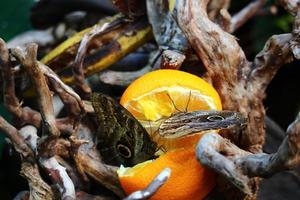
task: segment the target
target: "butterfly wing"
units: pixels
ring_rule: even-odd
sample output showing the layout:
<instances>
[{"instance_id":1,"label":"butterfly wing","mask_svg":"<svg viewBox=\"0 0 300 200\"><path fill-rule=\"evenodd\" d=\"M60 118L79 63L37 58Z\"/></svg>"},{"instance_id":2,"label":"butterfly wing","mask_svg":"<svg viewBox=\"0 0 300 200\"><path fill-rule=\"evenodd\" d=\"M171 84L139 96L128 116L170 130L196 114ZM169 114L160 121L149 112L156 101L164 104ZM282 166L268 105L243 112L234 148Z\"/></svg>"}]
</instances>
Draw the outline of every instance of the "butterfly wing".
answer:
<instances>
[{"instance_id":1,"label":"butterfly wing","mask_svg":"<svg viewBox=\"0 0 300 200\"><path fill-rule=\"evenodd\" d=\"M161 124L158 131L159 135L166 138L176 138L185 136L190 134L207 130L225 129L227 128L243 126L246 124L246 119L240 113L231 111L225 111L210 110L206 111L202 111L182 112L175 113L175 114L163 122Z\"/></svg>"},{"instance_id":2,"label":"butterfly wing","mask_svg":"<svg viewBox=\"0 0 300 200\"><path fill-rule=\"evenodd\" d=\"M126 166L132 166L136 164L153 158L154 154L156 150L156 145L150 138L147 132L135 118L128 111L112 98L108 96L103 94L96 93L92 95L91 100L96 114L98 123L97 138L98 140L97 147L101 154L103 158L104 162L113 165L118 165L122 164Z\"/></svg>"}]
</instances>

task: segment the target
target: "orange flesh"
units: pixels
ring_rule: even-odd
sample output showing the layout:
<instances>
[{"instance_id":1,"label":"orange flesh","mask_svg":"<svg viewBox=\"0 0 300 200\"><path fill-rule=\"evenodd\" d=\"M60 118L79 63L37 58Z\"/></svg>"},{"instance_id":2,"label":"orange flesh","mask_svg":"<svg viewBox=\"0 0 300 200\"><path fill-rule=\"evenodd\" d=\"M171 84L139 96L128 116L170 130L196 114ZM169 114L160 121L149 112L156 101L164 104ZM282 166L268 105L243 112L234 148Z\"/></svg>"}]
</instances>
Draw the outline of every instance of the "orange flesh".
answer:
<instances>
[{"instance_id":1,"label":"orange flesh","mask_svg":"<svg viewBox=\"0 0 300 200\"><path fill-rule=\"evenodd\" d=\"M120 169L118 173L121 184L127 195L138 190L144 189L164 168L169 167L171 170L171 175L167 182L163 185L150 200L198 200L206 197L215 185L215 174L208 169L203 167L196 158L195 151L195 147L198 142L205 132L202 132L184 137L168 139L160 137L156 131L162 120L166 119L175 112L182 111L207 110L213 109L218 110L222 109L220 97L213 87L200 78L191 74L185 72L174 70L158 70L147 74L134 81L126 90L121 98L120 103L136 117L146 129L153 140L167 152L155 160L141 163L131 168Z\"/></svg>"}]
</instances>

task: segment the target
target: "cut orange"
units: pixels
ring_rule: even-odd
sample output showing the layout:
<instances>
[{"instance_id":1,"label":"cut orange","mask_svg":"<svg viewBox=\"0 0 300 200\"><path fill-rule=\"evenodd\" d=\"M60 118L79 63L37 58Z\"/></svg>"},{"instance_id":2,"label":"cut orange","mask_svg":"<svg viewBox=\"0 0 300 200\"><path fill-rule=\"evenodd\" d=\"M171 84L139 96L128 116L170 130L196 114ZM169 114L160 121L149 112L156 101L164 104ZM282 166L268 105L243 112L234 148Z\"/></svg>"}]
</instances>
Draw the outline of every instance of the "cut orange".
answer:
<instances>
[{"instance_id":1,"label":"cut orange","mask_svg":"<svg viewBox=\"0 0 300 200\"><path fill-rule=\"evenodd\" d=\"M155 194L150 200L199 200L206 197L215 185L215 176L213 172L208 169L202 167L196 159L194 148L189 148L187 149L178 149L168 152L157 159L153 161L147 161L139 164L131 168L120 168L118 172L120 183L127 194L146 188L151 181L165 168L167 167L171 169L171 176L167 181Z\"/></svg>"},{"instance_id":2,"label":"cut orange","mask_svg":"<svg viewBox=\"0 0 300 200\"><path fill-rule=\"evenodd\" d=\"M121 98L120 103L135 116L147 130L154 141L158 143L158 145L164 147L165 150L194 145L204 133L195 134L190 136L174 139L161 138L156 132L157 129L161 121L171 116L174 112L183 111L208 110L221 110L222 108L220 97L214 88L208 83L202 79L194 75L181 71L164 69L166 70L158 70L148 73L136 80L126 89Z\"/></svg>"},{"instance_id":3,"label":"cut orange","mask_svg":"<svg viewBox=\"0 0 300 200\"><path fill-rule=\"evenodd\" d=\"M212 86L197 76L185 72L174 70L158 70L149 73L141 77L132 83L126 90L121 98L121 104L133 114L142 124L147 130L152 138L159 146L163 146L167 152L155 160L141 163L131 168L121 168L118 173L121 184L127 195L138 190L146 188L151 181L166 167L171 168L171 175L169 179L154 195L150 200L199 200L204 198L213 188L215 184L215 176L213 172L205 168L196 160L195 151L195 146L204 132L179 138L166 139L159 136L156 131L162 120L170 117L173 113L181 111L210 110L210 109L221 110L222 108L220 97Z\"/></svg>"}]
</instances>

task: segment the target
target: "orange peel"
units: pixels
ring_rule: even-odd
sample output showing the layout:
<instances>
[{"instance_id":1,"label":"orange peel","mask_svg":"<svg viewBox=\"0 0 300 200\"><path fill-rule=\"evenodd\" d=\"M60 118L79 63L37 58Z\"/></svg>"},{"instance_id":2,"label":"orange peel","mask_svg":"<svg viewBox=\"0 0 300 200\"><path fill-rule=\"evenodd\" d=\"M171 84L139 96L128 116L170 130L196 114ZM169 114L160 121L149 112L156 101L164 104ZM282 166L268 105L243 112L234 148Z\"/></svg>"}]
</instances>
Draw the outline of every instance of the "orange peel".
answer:
<instances>
[{"instance_id":1,"label":"orange peel","mask_svg":"<svg viewBox=\"0 0 300 200\"><path fill-rule=\"evenodd\" d=\"M170 200L198 200L206 197L215 185L215 174L207 168L202 167L196 159L194 147L187 149L177 149L170 151L156 159L157 160L143 162L131 168L119 168L118 173L120 182L124 190L128 195L138 190L146 188L150 183L163 169L167 167L171 169L171 176L166 182L150 199L153 200L163 200L161 199Z\"/></svg>"},{"instance_id":2,"label":"orange peel","mask_svg":"<svg viewBox=\"0 0 300 200\"><path fill-rule=\"evenodd\" d=\"M155 133L161 121L169 117L175 112L182 111L209 110L213 109L218 110L222 109L221 99L215 89L208 83L202 79L194 75L181 71L164 69L151 72L134 81L126 90L121 97L120 103L136 117L147 130L153 140L163 147L167 152L155 160L141 163L131 168L123 168L122 166L118 172L120 182L124 190L128 195L135 191L144 189L163 169L167 167L171 169L171 175L167 182L149 199L154 200L166 199L164 200L197 200L205 198L215 186L215 174L210 170L202 166L196 158L195 151L195 146L204 133L203 132L184 137L168 139L160 137Z\"/></svg>"}]
</instances>

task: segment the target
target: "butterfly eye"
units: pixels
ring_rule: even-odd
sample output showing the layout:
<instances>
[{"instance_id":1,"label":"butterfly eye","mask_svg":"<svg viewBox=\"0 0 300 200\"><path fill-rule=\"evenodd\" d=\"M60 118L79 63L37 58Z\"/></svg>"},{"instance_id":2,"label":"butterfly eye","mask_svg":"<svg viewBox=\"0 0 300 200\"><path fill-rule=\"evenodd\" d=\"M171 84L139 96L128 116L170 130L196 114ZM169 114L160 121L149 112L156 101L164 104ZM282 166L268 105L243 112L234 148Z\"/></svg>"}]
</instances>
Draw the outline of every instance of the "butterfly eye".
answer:
<instances>
[{"instance_id":1,"label":"butterfly eye","mask_svg":"<svg viewBox=\"0 0 300 200\"><path fill-rule=\"evenodd\" d=\"M121 155L125 158L130 158L132 156L131 151L128 147L122 144L118 144L117 147L118 150Z\"/></svg>"},{"instance_id":2,"label":"butterfly eye","mask_svg":"<svg viewBox=\"0 0 300 200\"><path fill-rule=\"evenodd\" d=\"M225 120L223 119L225 118L219 115L214 115L207 117L207 121L208 120L212 122Z\"/></svg>"}]
</instances>

